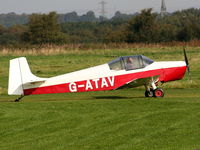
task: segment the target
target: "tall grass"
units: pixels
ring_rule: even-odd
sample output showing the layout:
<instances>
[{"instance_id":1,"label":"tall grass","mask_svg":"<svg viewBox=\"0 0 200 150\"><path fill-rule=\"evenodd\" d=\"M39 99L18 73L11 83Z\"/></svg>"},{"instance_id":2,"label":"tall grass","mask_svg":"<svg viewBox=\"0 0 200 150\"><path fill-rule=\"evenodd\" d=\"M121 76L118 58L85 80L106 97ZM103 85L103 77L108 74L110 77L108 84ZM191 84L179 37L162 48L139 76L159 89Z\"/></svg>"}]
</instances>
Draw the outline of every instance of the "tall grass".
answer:
<instances>
[{"instance_id":1,"label":"tall grass","mask_svg":"<svg viewBox=\"0 0 200 150\"><path fill-rule=\"evenodd\" d=\"M168 47L186 47L184 46L193 47L200 47L200 41L198 40L192 40L194 41L186 42L175 42L155 43L149 43L151 44L145 43L131 43L133 44L125 43L110 43L106 44L100 43L78 44L74 44L56 45L40 45L30 46L22 47L24 46L18 47L0 47L0 55L3 56L10 56L8 55L14 56L31 55L35 56L40 55L53 55L70 53L71 51L90 50L100 50L98 49L105 50L110 49L115 50L115 49L119 50L128 49L132 49L137 50L143 48L157 48L162 49Z\"/></svg>"}]
</instances>

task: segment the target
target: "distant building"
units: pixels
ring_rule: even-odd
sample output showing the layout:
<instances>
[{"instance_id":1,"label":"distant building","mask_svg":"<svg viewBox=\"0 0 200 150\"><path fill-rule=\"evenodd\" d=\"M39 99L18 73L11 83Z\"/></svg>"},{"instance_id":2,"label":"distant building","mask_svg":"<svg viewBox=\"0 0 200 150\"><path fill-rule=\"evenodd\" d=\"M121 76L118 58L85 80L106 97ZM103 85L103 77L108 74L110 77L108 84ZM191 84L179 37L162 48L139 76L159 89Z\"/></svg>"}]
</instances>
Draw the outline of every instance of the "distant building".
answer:
<instances>
[{"instance_id":1,"label":"distant building","mask_svg":"<svg viewBox=\"0 0 200 150\"><path fill-rule=\"evenodd\" d=\"M165 4L165 0L162 0L161 9L161 14L160 12L161 17L165 16L167 13L167 9Z\"/></svg>"}]
</instances>

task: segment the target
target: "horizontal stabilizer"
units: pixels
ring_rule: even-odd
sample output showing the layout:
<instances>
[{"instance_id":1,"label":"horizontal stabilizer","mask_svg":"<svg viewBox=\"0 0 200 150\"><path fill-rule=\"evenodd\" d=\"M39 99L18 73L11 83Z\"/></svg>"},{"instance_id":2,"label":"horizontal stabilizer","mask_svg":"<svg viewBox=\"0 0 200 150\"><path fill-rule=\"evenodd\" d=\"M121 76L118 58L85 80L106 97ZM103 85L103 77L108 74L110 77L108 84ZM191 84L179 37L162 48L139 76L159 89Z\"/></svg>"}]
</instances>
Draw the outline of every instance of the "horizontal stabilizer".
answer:
<instances>
[{"instance_id":1,"label":"horizontal stabilizer","mask_svg":"<svg viewBox=\"0 0 200 150\"><path fill-rule=\"evenodd\" d=\"M41 80L40 82L39 80L37 81L30 82L30 84L41 84L45 82L45 80Z\"/></svg>"}]
</instances>

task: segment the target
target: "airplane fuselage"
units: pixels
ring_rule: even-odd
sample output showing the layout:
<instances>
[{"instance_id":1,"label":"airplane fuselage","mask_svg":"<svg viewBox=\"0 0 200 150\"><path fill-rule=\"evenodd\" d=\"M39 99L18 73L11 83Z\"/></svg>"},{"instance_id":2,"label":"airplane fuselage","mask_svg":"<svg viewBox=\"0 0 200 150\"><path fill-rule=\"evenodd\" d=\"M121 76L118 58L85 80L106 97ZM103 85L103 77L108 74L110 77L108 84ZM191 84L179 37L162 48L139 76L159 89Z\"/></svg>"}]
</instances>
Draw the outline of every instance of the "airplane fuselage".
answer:
<instances>
[{"instance_id":1,"label":"airplane fuselage","mask_svg":"<svg viewBox=\"0 0 200 150\"><path fill-rule=\"evenodd\" d=\"M167 82L182 79L185 73L186 69L186 63L183 61L173 61L167 62L155 62L143 68L128 71L124 69L122 70L111 70L108 64L105 64L94 67L89 68L58 76L50 78L48 78L43 82L38 82L28 83L23 85L24 90L24 95L43 94L57 93L74 92L102 91L105 90L114 90L119 88L127 84L127 85L135 82L139 79L148 79L154 76L154 80L158 80L155 82ZM136 83L137 87L138 86L144 85L146 82ZM132 86L135 87L135 84Z\"/></svg>"}]
</instances>

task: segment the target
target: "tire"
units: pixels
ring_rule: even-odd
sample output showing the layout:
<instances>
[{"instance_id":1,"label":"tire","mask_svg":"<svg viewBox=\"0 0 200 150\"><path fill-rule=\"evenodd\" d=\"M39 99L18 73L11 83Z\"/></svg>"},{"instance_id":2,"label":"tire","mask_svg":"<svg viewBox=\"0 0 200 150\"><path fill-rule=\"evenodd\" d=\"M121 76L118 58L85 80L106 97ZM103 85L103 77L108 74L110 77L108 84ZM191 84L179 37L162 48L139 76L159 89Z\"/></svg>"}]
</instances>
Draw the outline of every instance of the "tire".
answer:
<instances>
[{"instance_id":1,"label":"tire","mask_svg":"<svg viewBox=\"0 0 200 150\"><path fill-rule=\"evenodd\" d=\"M153 91L153 96L156 97L164 97L164 91L161 89L158 88Z\"/></svg>"},{"instance_id":2,"label":"tire","mask_svg":"<svg viewBox=\"0 0 200 150\"><path fill-rule=\"evenodd\" d=\"M145 91L145 97L153 97L153 91Z\"/></svg>"}]
</instances>

